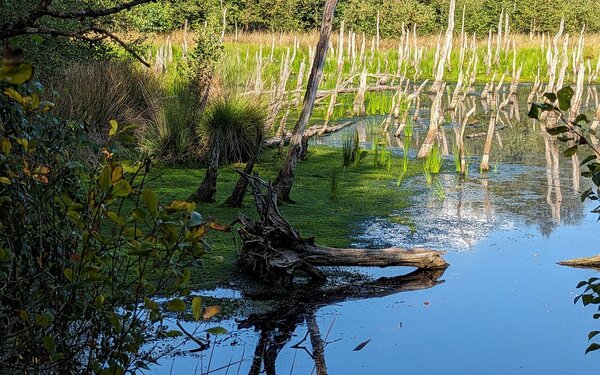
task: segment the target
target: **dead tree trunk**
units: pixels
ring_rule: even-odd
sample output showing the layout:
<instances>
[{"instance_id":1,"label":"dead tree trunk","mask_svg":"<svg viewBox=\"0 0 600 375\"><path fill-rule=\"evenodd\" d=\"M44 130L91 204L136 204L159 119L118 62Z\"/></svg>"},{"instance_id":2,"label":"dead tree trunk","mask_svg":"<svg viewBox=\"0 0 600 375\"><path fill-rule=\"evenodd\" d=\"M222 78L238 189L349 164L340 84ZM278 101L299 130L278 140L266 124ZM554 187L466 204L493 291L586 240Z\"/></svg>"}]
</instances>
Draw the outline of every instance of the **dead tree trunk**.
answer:
<instances>
[{"instance_id":1,"label":"dead tree trunk","mask_svg":"<svg viewBox=\"0 0 600 375\"><path fill-rule=\"evenodd\" d=\"M339 249L316 245L313 238L303 239L279 213L277 205L277 194L273 186L263 181L256 176L250 176L239 171L238 172L247 179L252 189L260 221L255 221L243 215L237 220L242 224L238 231L242 240L241 265L262 280L279 285L291 285L295 270L302 271L315 280L324 281L326 276L315 266L323 265L336 266L377 266L381 267L402 265L426 269L445 269L449 265L441 258L442 252L429 249L408 249L400 248L376 249Z\"/></svg>"},{"instance_id":2,"label":"dead tree trunk","mask_svg":"<svg viewBox=\"0 0 600 375\"><path fill-rule=\"evenodd\" d=\"M232 193L228 198L222 205L228 207L237 208L242 207L243 200L247 189L248 183L247 179L241 176L240 177ZM260 153L262 141L262 131L257 131L255 147L254 151L246 165L243 172L249 175L252 174L253 169L258 159Z\"/></svg>"},{"instance_id":3,"label":"dead tree trunk","mask_svg":"<svg viewBox=\"0 0 600 375\"><path fill-rule=\"evenodd\" d=\"M445 83L442 83L441 86L436 93L431 106L430 122L428 131L424 141L418 153L418 158L423 158L427 157L433 148L433 146L438 134L440 126L440 116L442 101L443 96L445 92Z\"/></svg>"},{"instance_id":4,"label":"dead tree trunk","mask_svg":"<svg viewBox=\"0 0 600 375\"><path fill-rule=\"evenodd\" d=\"M309 79L304 99L303 106L299 119L294 128L293 134L285 161L274 183L280 198L285 201L291 201L290 196L291 188L293 184L298 157L301 151L302 136L307 126L312 113L319 83L322 77L324 65L332 29L332 24L334 13L338 0L327 0L325 6L321 28L319 41L317 45Z\"/></svg>"},{"instance_id":5,"label":"dead tree trunk","mask_svg":"<svg viewBox=\"0 0 600 375\"><path fill-rule=\"evenodd\" d=\"M447 28L444 39L444 42L437 61L437 66L435 66L435 77L434 82L431 88L431 92L436 92L441 89L445 69L449 60L452 47L453 35L454 30L455 10L456 0L451 0L449 5L448 22Z\"/></svg>"},{"instance_id":6,"label":"dead tree trunk","mask_svg":"<svg viewBox=\"0 0 600 375\"><path fill-rule=\"evenodd\" d=\"M195 193L189 199L196 202L214 202L215 198L218 172L220 155L220 145L217 137L211 141L210 155L209 158L210 158L205 177Z\"/></svg>"}]
</instances>

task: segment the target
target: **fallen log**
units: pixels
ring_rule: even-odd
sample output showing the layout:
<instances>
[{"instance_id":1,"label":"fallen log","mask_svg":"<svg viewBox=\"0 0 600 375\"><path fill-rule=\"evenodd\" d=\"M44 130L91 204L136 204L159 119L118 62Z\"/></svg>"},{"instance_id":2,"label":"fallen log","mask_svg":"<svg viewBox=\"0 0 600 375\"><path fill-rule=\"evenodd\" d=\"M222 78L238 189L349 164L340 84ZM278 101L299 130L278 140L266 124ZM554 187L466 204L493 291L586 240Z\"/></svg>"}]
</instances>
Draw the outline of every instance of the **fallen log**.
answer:
<instances>
[{"instance_id":1,"label":"fallen log","mask_svg":"<svg viewBox=\"0 0 600 375\"><path fill-rule=\"evenodd\" d=\"M600 255L596 255L591 257L577 258L559 262L558 264L568 266L582 268L592 268L600 270Z\"/></svg>"},{"instance_id":2,"label":"fallen log","mask_svg":"<svg viewBox=\"0 0 600 375\"><path fill-rule=\"evenodd\" d=\"M465 138L470 139L478 139L483 138L488 134L485 132L479 132L477 133L469 134L465 136ZM496 126L494 132L495 133L506 128L508 126L502 125L498 126Z\"/></svg>"},{"instance_id":3,"label":"fallen log","mask_svg":"<svg viewBox=\"0 0 600 375\"><path fill-rule=\"evenodd\" d=\"M296 270L306 273L314 280L323 281L327 278L317 267L325 265L332 266L409 266L421 269L446 269L448 265L441 256L443 252L427 249L409 249L399 248L377 249L340 249L316 245L313 238L302 238L281 215L278 210L277 193L273 187L259 178L256 174L251 176L238 170L239 174L246 178L251 186L260 220L255 221L242 214L237 221L242 225L238 230L242 241L242 249L240 257L240 265L264 281L280 285L291 285Z\"/></svg>"},{"instance_id":4,"label":"fallen log","mask_svg":"<svg viewBox=\"0 0 600 375\"><path fill-rule=\"evenodd\" d=\"M333 126L317 125L310 128L304 133L304 137L310 138L316 135L320 136L333 133L352 125L356 123L356 121L347 121ZM289 144L292 134L293 133L289 132L282 137L278 136L270 138L263 140L262 147L267 148L273 148L280 147L282 141L284 146Z\"/></svg>"}]
</instances>

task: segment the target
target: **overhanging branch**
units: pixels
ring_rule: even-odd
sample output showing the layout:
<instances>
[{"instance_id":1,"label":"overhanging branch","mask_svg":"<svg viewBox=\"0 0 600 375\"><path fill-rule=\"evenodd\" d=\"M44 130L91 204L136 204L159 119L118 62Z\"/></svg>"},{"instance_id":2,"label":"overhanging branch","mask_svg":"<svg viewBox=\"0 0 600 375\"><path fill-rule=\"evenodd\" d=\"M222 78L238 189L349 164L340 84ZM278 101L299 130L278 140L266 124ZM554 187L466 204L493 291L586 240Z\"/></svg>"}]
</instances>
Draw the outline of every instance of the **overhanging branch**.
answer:
<instances>
[{"instance_id":1,"label":"overhanging branch","mask_svg":"<svg viewBox=\"0 0 600 375\"><path fill-rule=\"evenodd\" d=\"M80 24L80 29L74 30L63 30L52 28L39 24L40 19L44 18L57 19L69 19L81 22L87 19L97 19L131 9L137 6L148 3L156 2L158 0L132 0L110 8L98 9L88 8L76 10L70 10L62 11L56 10L51 7L53 0L40 0L38 4L29 12L16 20L0 25L0 40L5 40L14 37L28 35L45 35L70 37L89 41L95 43L107 38L111 39L123 48L137 60L149 68L149 65L141 56L134 51L122 40L107 30L99 26L94 26L86 27ZM97 38L93 38L88 36L89 32L99 34L103 37Z\"/></svg>"},{"instance_id":2,"label":"overhanging branch","mask_svg":"<svg viewBox=\"0 0 600 375\"><path fill-rule=\"evenodd\" d=\"M88 41L92 43L97 43L107 38L118 44L141 63L147 67L151 65L143 59L138 53L129 47L127 43L109 31L97 26L93 26L79 30L59 30L40 26L38 27L29 27L22 30L18 35L39 35L60 36L73 38ZM89 34L95 34L99 34L99 36L94 38Z\"/></svg>"}]
</instances>

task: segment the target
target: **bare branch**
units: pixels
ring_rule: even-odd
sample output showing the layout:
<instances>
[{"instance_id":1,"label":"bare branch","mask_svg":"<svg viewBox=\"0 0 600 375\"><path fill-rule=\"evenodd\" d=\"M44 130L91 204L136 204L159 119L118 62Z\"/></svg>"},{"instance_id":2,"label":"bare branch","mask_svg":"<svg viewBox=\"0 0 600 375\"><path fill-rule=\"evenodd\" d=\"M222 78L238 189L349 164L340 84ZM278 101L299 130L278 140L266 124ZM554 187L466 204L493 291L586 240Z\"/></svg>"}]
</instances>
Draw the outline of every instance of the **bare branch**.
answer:
<instances>
[{"instance_id":1,"label":"bare branch","mask_svg":"<svg viewBox=\"0 0 600 375\"><path fill-rule=\"evenodd\" d=\"M52 17L58 18L69 19L92 18L97 18L118 13L122 11L127 10L140 5L157 1L158 0L132 0L132 1L119 5L115 6L111 8L99 9L86 8L86 9L71 11L58 11L50 9L45 12L45 15Z\"/></svg>"}]
</instances>

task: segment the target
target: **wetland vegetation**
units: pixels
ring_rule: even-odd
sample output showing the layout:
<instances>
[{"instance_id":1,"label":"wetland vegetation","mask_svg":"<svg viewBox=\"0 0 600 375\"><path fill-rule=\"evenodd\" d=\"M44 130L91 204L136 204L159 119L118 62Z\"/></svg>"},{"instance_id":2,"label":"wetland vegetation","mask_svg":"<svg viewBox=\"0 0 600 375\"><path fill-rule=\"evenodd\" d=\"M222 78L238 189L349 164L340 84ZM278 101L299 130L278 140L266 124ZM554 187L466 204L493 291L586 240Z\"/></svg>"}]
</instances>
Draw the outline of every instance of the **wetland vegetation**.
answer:
<instances>
[{"instance_id":1,"label":"wetland vegetation","mask_svg":"<svg viewBox=\"0 0 600 375\"><path fill-rule=\"evenodd\" d=\"M595 134L600 120L600 18L596 15L597 1L348 0L92 1L84 7L77 1L30 0L1 3L3 52L0 80L0 373L186 374L231 373L397 373L400 369L416 373L596 373L597 313L589 309L600 305L596 255L600 145ZM558 261L586 268L560 267Z\"/></svg>"}]
</instances>

